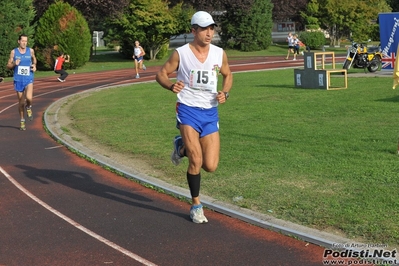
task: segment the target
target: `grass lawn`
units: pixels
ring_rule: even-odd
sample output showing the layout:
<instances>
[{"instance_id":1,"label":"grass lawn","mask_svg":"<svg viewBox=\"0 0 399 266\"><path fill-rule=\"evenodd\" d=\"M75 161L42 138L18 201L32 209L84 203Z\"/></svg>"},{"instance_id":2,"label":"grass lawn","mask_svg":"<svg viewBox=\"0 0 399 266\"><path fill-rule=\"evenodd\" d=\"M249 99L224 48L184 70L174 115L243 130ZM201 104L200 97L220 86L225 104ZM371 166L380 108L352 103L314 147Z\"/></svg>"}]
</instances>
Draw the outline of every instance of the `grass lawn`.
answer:
<instances>
[{"instance_id":1,"label":"grass lawn","mask_svg":"<svg viewBox=\"0 0 399 266\"><path fill-rule=\"evenodd\" d=\"M348 237L376 243L395 245L399 242L399 159L397 155L398 135L398 111L399 97L396 90L392 90L392 79L380 77L360 78L348 78L349 89L330 91L323 90L294 88L293 69L283 70L234 74L234 84L229 101L220 107L221 161L218 169L214 174L203 173L201 192L217 199L307 226L329 231L340 231ZM147 83L101 91L74 104L70 113L74 120L74 126L100 143L123 153L129 153L148 161L152 166L165 174L158 177L172 184L187 188L185 175L187 160L177 167L172 166L169 157L172 147L172 138L179 133L175 126L175 95L163 89L156 83ZM281 47L283 55L287 47ZM243 199L235 202L238 196Z\"/></svg>"}]
</instances>

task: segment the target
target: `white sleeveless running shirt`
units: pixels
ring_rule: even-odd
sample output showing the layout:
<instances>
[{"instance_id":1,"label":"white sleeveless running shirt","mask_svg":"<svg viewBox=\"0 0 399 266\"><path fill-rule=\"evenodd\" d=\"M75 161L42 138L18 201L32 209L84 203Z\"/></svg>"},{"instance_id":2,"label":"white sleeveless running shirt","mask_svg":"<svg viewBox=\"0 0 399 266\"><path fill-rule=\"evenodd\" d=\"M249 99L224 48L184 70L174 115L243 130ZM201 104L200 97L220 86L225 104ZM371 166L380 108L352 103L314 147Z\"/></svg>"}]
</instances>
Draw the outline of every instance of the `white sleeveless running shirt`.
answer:
<instances>
[{"instance_id":1,"label":"white sleeveless running shirt","mask_svg":"<svg viewBox=\"0 0 399 266\"><path fill-rule=\"evenodd\" d=\"M216 98L217 94L217 88L218 76L223 60L223 49L214 45L210 44L208 56L204 63L201 63L196 57L190 48L188 43L183 46L176 49L179 54L180 60L179 66L177 72L177 81L183 81L185 85L184 89L177 94L177 101L185 105L207 109L218 106L218 103Z\"/></svg>"},{"instance_id":2,"label":"white sleeveless running shirt","mask_svg":"<svg viewBox=\"0 0 399 266\"><path fill-rule=\"evenodd\" d=\"M140 57L139 56L141 53L141 48L140 50L141 46L137 46L139 47L134 47L134 54L136 57Z\"/></svg>"}]
</instances>

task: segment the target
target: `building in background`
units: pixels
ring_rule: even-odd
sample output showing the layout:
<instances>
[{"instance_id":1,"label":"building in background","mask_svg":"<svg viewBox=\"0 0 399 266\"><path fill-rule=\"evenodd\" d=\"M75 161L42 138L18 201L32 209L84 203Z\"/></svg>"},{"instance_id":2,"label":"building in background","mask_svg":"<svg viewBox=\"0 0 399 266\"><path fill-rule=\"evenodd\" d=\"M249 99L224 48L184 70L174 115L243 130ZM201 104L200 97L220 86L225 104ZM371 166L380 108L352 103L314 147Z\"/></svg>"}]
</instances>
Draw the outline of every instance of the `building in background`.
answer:
<instances>
[{"instance_id":1,"label":"building in background","mask_svg":"<svg viewBox=\"0 0 399 266\"><path fill-rule=\"evenodd\" d=\"M93 31L93 46L96 47L100 47L105 46L105 43L103 39L104 32L102 31Z\"/></svg>"},{"instance_id":2,"label":"building in background","mask_svg":"<svg viewBox=\"0 0 399 266\"><path fill-rule=\"evenodd\" d=\"M273 23L272 32L272 41L275 42L285 42L288 34L289 32L294 33L295 33L295 22L289 21L285 22L275 22Z\"/></svg>"}]
</instances>

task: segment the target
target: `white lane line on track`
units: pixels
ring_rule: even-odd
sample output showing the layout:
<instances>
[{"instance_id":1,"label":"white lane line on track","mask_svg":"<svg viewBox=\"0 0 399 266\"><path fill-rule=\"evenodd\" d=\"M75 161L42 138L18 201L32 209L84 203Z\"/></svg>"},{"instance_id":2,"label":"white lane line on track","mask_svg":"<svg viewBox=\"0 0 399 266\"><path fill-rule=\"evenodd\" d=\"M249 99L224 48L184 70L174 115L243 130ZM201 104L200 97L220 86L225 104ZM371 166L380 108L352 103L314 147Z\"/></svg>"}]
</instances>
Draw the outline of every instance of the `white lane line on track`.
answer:
<instances>
[{"instance_id":1,"label":"white lane line on track","mask_svg":"<svg viewBox=\"0 0 399 266\"><path fill-rule=\"evenodd\" d=\"M0 97L0 99L11 97L15 97L15 90L13 90L13 93L6 95Z\"/></svg>"},{"instance_id":2,"label":"white lane line on track","mask_svg":"<svg viewBox=\"0 0 399 266\"><path fill-rule=\"evenodd\" d=\"M70 87L65 87L60 89L49 91L39 94L33 96L33 98L35 98L49 94L55 93L56 92L65 90L69 89L75 86L68 86ZM14 106L18 105L18 102L15 102L15 103L9 106L4 108L5 109L0 110L0 114ZM102 86L98 87L94 87L93 89L99 88L102 87Z\"/></svg>"},{"instance_id":3,"label":"white lane line on track","mask_svg":"<svg viewBox=\"0 0 399 266\"><path fill-rule=\"evenodd\" d=\"M46 209L53 213L73 226L87 234L111 247L120 252L135 260L142 263L144 265L153 266L157 265L119 246L111 241L106 239L84 227L78 223L68 217L64 215L41 200L27 190L21 185L13 178L0 166L0 172L5 176L6 176L9 181L20 190L40 205ZM59 91L65 90L71 87L65 87L60 89L50 91L40 94L34 96L34 98L53 93ZM15 103L1 110L0 109L0 113L1 113L10 108L18 104L19 103ZM56 146L51 148L57 148Z\"/></svg>"},{"instance_id":4,"label":"white lane line on track","mask_svg":"<svg viewBox=\"0 0 399 266\"><path fill-rule=\"evenodd\" d=\"M34 94L33 98L37 98L37 97L53 93L59 91L65 90L70 88L71 87L67 87L65 88L64 88L56 90L46 92L41 94L35 95ZM0 113L2 113L10 108L15 106L19 104L20 103L16 102L15 103L1 110L0 109Z\"/></svg>"},{"instance_id":5,"label":"white lane line on track","mask_svg":"<svg viewBox=\"0 0 399 266\"><path fill-rule=\"evenodd\" d=\"M45 150L47 150L59 148L64 147L63 145L57 145L59 146L54 146L45 148Z\"/></svg>"},{"instance_id":6,"label":"white lane line on track","mask_svg":"<svg viewBox=\"0 0 399 266\"><path fill-rule=\"evenodd\" d=\"M121 247L109 240L104 238L81 225L53 208L35 196L20 184L12 177L0 166L0 172L15 186L21 191L40 205L49 211L56 215L70 224L76 228L91 236L97 240L124 254L129 257L145 265L151 266L155 266L157 265L127 250Z\"/></svg>"}]
</instances>

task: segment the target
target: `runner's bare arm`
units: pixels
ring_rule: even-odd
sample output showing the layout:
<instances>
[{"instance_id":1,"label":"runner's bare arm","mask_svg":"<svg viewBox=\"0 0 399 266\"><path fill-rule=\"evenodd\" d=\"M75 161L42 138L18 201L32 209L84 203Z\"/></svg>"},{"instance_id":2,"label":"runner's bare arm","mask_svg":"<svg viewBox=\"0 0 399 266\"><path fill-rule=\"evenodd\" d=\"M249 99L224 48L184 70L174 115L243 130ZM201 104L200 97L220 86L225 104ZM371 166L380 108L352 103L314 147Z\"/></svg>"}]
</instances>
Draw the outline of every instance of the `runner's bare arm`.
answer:
<instances>
[{"instance_id":1,"label":"runner's bare arm","mask_svg":"<svg viewBox=\"0 0 399 266\"><path fill-rule=\"evenodd\" d=\"M177 51L174 51L168 60L162 67L158 72L156 75L156 81L163 87L176 93L180 92L184 87L184 83L180 81L178 81L174 83L169 79L169 75L176 71L179 65L179 55Z\"/></svg>"},{"instance_id":2,"label":"runner's bare arm","mask_svg":"<svg viewBox=\"0 0 399 266\"><path fill-rule=\"evenodd\" d=\"M233 82L233 76L229 65L227 56L225 52L223 52L223 59L222 68L221 66L220 72L222 75L223 76L222 91L227 92L229 92L232 86Z\"/></svg>"},{"instance_id":3,"label":"runner's bare arm","mask_svg":"<svg viewBox=\"0 0 399 266\"><path fill-rule=\"evenodd\" d=\"M217 97L218 103L222 103L226 102L228 96L228 92L229 92L232 86L233 80L233 76L229 66L227 56L224 50L223 52L223 59L222 66L220 70L221 75L222 73L223 79L222 86L222 90L218 92Z\"/></svg>"},{"instance_id":4,"label":"runner's bare arm","mask_svg":"<svg viewBox=\"0 0 399 266\"><path fill-rule=\"evenodd\" d=\"M14 62L14 51L13 49L10 53L10 56L6 66L8 69L12 69L17 65Z\"/></svg>"},{"instance_id":5,"label":"runner's bare arm","mask_svg":"<svg viewBox=\"0 0 399 266\"><path fill-rule=\"evenodd\" d=\"M36 72L34 71L36 71L36 67L37 61L35 54L34 49L30 48L32 61L32 71Z\"/></svg>"}]
</instances>

